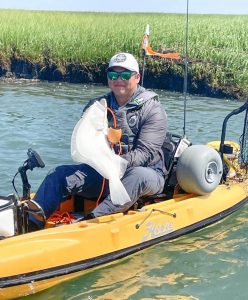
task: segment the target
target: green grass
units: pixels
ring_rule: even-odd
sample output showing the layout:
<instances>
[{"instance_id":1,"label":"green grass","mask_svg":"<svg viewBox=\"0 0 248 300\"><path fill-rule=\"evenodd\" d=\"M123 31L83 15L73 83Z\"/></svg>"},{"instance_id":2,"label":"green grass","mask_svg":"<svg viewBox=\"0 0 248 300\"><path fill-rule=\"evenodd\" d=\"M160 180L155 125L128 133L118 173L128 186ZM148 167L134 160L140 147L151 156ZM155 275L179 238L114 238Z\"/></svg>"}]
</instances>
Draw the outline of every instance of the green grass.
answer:
<instances>
[{"instance_id":1,"label":"green grass","mask_svg":"<svg viewBox=\"0 0 248 300\"><path fill-rule=\"evenodd\" d=\"M130 52L137 56L141 64L142 61L141 43L146 25L150 24L150 36L149 40L155 51L161 45L166 48L172 48L176 50L183 56L185 55L185 36L186 16L181 14L137 13L133 14L117 13L83 13L61 12L48 12L5 10L0 10L0 53L1 61L7 63L12 57L23 58L34 63L42 63L47 62L56 64L62 68L68 64L81 64L91 67L99 66L106 63L112 55L119 51L125 51ZM189 57L193 62L189 67L189 71L195 79L206 78L212 86L225 86L232 85L239 89L246 95L248 91L248 41L247 37L248 27L248 16L198 15L189 15L189 32L188 49ZM165 69L164 64L149 58L148 67L160 72ZM178 72L183 72L176 66L172 66Z\"/></svg>"}]
</instances>

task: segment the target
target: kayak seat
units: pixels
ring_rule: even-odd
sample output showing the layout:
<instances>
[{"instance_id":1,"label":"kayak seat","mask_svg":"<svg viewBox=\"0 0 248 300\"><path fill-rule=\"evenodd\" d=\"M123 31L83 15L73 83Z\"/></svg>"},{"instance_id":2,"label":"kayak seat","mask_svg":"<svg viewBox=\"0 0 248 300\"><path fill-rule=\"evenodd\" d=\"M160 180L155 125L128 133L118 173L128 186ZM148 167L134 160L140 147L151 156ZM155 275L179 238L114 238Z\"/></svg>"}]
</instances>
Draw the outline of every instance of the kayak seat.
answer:
<instances>
[{"instance_id":1,"label":"kayak seat","mask_svg":"<svg viewBox=\"0 0 248 300\"><path fill-rule=\"evenodd\" d=\"M143 206L144 204L149 203L153 203L164 200L167 200L173 197L174 192L177 185L176 170L177 163L178 159L181 154L191 143L187 139L182 137L178 135L167 132L165 140L162 148L164 156L165 167L167 171L167 174L164 187L162 193L143 197L139 199L135 205L139 208Z\"/></svg>"}]
</instances>

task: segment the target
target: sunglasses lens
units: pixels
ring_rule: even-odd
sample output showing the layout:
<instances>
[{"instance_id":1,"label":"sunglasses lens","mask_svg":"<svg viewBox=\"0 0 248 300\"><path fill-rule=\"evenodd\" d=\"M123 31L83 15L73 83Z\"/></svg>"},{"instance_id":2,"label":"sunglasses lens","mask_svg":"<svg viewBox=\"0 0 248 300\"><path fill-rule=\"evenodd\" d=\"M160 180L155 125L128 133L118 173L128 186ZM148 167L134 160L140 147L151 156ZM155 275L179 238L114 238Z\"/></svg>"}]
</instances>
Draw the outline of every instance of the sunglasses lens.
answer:
<instances>
[{"instance_id":1,"label":"sunglasses lens","mask_svg":"<svg viewBox=\"0 0 248 300\"><path fill-rule=\"evenodd\" d=\"M107 72L108 79L113 80L117 80L120 76L122 80L129 80L131 78L132 74L132 72L130 71L117 72L113 71L108 71L110 72Z\"/></svg>"},{"instance_id":2,"label":"sunglasses lens","mask_svg":"<svg viewBox=\"0 0 248 300\"><path fill-rule=\"evenodd\" d=\"M131 78L132 74L131 72L125 71L120 73L122 81L123 80L129 80Z\"/></svg>"},{"instance_id":3,"label":"sunglasses lens","mask_svg":"<svg viewBox=\"0 0 248 300\"><path fill-rule=\"evenodd\" d=\"M111 71L106 73L108 74L107 75L110 80L117 80L119 76L117 72Z\"/></svg>"}]
</instances>

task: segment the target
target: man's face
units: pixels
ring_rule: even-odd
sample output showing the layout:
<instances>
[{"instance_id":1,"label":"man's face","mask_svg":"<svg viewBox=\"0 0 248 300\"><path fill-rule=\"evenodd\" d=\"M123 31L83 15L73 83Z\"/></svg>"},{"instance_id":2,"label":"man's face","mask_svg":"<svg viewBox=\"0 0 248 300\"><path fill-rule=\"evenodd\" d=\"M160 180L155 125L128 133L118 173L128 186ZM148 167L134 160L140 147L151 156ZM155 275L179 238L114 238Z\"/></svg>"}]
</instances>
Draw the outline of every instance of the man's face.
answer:
<instances>
[{"instance_id":1,"label":"man's face","mask_svg":"<svg viewBox=\"0 0 248 300\"><path fill-rule=\"evenodd\" d=\"M109 87L112 91L117 99L118 101L118 97L124 98L126 97L128 102L128 99L132 96L135 91L140 80L140 74L133 72L132 75L129 80L123 80L120 76L115 80L110 80L108 77L108 83ZM121 67L115 67L111 68L111 71L120 72L126 71L130 72L126 69Z\"/></svg>"}]
</instances>

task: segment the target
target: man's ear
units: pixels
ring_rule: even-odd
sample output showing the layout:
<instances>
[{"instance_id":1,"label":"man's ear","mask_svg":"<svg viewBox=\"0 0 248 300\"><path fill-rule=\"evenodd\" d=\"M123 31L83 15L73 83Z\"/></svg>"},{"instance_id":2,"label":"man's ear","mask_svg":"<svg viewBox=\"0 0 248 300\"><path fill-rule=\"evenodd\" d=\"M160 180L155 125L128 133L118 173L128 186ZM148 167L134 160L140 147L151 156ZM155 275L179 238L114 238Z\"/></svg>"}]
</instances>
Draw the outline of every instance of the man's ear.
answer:
<instances>
[{"instance_id":1,"label":"man's ear","mask_svg":"<svg viewBox=\"0 0 248 300\"><path fill-rule=\"evenodd\" d=\"M140 81L141 77L140 73L138 73L134 76L136 76L137 82L138 84Z\"/></svg>"}]
</instances>

